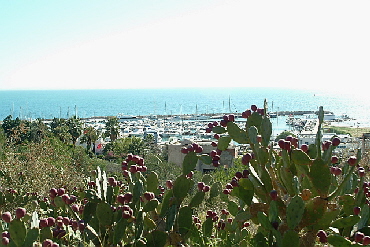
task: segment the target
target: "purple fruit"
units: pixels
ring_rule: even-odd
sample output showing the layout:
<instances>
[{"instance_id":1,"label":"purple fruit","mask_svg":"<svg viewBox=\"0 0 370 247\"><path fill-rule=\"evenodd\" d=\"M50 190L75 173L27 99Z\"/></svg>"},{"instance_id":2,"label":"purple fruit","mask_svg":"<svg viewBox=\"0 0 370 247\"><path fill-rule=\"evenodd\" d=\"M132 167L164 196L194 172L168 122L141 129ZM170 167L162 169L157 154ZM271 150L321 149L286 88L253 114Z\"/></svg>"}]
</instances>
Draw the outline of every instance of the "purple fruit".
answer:
<instances>
[{"instance_id":1,"label":"purple fruit","mask_svg":"<svg viewBox=\"0 0 370 247\"><path fill-rule=\"evenodd\" d=\"M12 221L12 217L10 212L4 212L1 217L2 217L2 220L7 223L10 223Z\"/></svg>"},{"instance_id":2,"label":"purple fruit","mask_svg":"<svg viewBox=\"0 0 370 247\"><path fill-rule=\"evenodd\" d=\"M242 158L242 164L244 165L248 165L251 159L252 159L252 155L249 153L245 154Z\"/></svg>"},{"instance_id":3,"label":"purple fruit","mask_svg":"<svg viewBox=\"0 0 370 247\"><path fill-rule=\"evenodd\" d=\"M26 209L24 208L17 208L15 214L17 219L19 219L25 216L26 212Z\"/></svg>"},{"instance_id":4,"label":"purple fruit","mask_svg":"<svg viewBox=\"0 0 370 247\"><path fill-rule=\"evenodd\" d=\"M338 146L341 142L339 138L338 137L334 137L332 140L332 145L334 146Z\"/></svg>"},{"instance_id":5,"label":"purple fruit","mask_svg":"<svg viewBox=\"0 0 370 247\"><path fill-rule=\"evenodd\" d=\"M7 237L2 237L2 244L4 245L8 245L10 241L11 240Z\"/></svg>"},{"instance_id":6,"label":"purple fruit","mask_svg":"<svg viewBox=\"0 0 370 247\"><path fill-rule=\"evenodd\" d=\"M254 112L256 112L258 108L257 107L256 105L251 105L251 110Z\"/></svg>"},{"instance_id":7,"label":"purple fruit","mask_svg":"<svg viewBox=\"0 0 370 247\"><path fill-rule=\"evenodd\" d=\"M278 194L276 190L272 190L270 193L270 198L275 201L277 200Z\"/></svg>"},{"instance_id":8,"label":"purple fruit","mask_svg":"<svg viewBox=\"0 0 370 247\"><path fill-rule=\"evenodd\" d=\"M354 215L359 215L361 211L361 208L357 206L353 208L353 211Z\"/></svg>"},{"instance_id":9,"label":"purple fruit","mask_svg":"<svg viewBox=\"0 0 370 247\"><path fill-rule=\"evenodd\" d=\"M309 148L307 144L302 144L301 146L301 150L306 153L307 153L307 152Z\"/></svg>"},{"instance_id":10,"label":"purple fruit","mask_svg":"<svg viewBox=\"0 0 370 247\"><path fill-rule=\"evenodd\" d=\"M204 186L205 186L204 182L198 182L197 186L199 191L203 191Z\"/></svg>"},{"instance_id":11,"label":"purple fruit","mask_svg":"<svg viewBox=\"0 0 370 247\"><path fill-rule=\"evenodd\" d=\"M350 156L347 162L348 162L349 165L352 166L356 165L357 161L357 158L354 156Z\"/></svg>"},{"instance_id":12,"label":"purple fruit","mask_svg":"<svg viewBox=\"0 0 370 247\"><path fill-rule=\"evenodd\" d=\"M354 239L356 243L357 241L358 243L363 242L363 240L365 236L362 232L356 232Z\"/></svg>"}]
</instances>

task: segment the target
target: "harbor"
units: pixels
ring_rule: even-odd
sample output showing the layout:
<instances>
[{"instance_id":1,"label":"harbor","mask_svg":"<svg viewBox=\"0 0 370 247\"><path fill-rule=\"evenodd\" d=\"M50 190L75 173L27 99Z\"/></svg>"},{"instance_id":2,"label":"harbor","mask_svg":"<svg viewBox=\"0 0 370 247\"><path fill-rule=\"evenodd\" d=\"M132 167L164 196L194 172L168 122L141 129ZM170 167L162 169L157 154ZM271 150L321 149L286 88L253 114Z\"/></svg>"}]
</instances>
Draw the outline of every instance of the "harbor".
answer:
<instances>
[{"instance_id":1,"label":"harbor","mask_svg":"<svg viewBox=\"0 0 370 247\"><path fill-rule=\"evenodd\" d=\"M214 140L214 134L206 132L207 124L216 121L220 121L224 115L229 115L231 114L235 116L235 122L241 129L245 128L247 119L241 117L241 113L218 113L216 114L204 114L164 115L145 115L140 116L126 115L121 114L116 116L118 120L120 132L119 137L121 138L134 136L143 138L149 134L153 135L156 143L161 144L178 142L184 139L197 140ZM273 131L271 141L274 141L277 135L284 131L288 131L297 136L312 136L317 134L318 122L316 112L312 111L286 111L282 112L269 112L270 120L272 123ZM86 126L92 126L102 134L105 130L105 125L109 117L95 117L89 118L81 119ZM346 121L347 118L337 117L331 112L325 112L325 122L339 122ZM110 141L108 137L99 141L102 143L106 143Z\"/></svg>"}]
</instances>

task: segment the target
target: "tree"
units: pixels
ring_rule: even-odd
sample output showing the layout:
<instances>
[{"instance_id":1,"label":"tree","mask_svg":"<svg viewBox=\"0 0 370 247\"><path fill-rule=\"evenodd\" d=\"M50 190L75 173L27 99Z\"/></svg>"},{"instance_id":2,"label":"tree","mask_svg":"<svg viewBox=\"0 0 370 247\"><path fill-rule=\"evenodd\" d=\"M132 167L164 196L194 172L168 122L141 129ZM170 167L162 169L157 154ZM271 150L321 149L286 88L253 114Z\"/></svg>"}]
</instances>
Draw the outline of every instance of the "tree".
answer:
<instances>
[{"instance_id":1,"label":"tree","mask_svg":"<svg viewBox=\"0 0 370 247\"><path fill-rule=\"evenodd\" d=\"M20 120L17 116L17 118L13 120L12 116L10 115L5 118L3 122L2 127L6 135L9 142L18 143L18 144L23 142L23 141L27 140L28 136L29 128L29 123L28 121Z\"/></svg>"},{"instance_id":2,"label":"tree","mask_svg":"<svg viewBox=\"0 0 370 247\"><path fill-rule=\"evenodd\" d=\"M94 144L99 137L99 133L98 132L94 127L90 126L88 127L86 127L83 132L83 136L81 138L80 142L82 143L86 143L87 145L86 149L88 150L86 151L91 151L91 145Z\"/></svg>"},{"instance_id":3,"label":"tree","mask_svg":"<svg viewBox=\"0 0 370 247\"><path fill-rule=\"evenodd\" d=\"M109 117L105 127L106 131L104 133L104 137L109 137L112 142L113 142L118 138L119 134L119 127L118 118L116 117Z\"/></svg>"},{"instance_id":4,"label":"tree","mask_svg":"<svg viewBox=\"0 0 370 247\"><path fill-rule=\"evenodd\" d=\"M107 154L110 152L113 152L113 156L120 158L126 157L128 153L131 153L135 155L142 155L144 154L144 150L145 144L142 138L136 137L128 137L124 138L121 138L116 140L105 146L104 153Z\"/></svg>"},{"instance_id":5,"label":"tree","mask_svg":"<svg viewBox=\"0 0 370 247\"><path fill-rule=\"evenodd\" d=\"M75 116L73 116L67 120L68 131L71 136L72 141L73 145L75 145L77 141L77 139L81 136L82 132L82 124L80 120L80 119Z\"/></svg>"},{"instance_id":6,"label":"tree","mask_svg":"<svg viewBox=\"0 0 370 247\"><path fill-rule=\"evenodd\" d=\"M68 143L72 138L71 139L71 135L69 132L69 128L68 128L66 119L62 118L54 118L50 125L51 129L51 132L57 137L64 143Z\"/></svg>"},{"instance_id":7,"label":"tree","mask_svg":"<svg viewBox=\"0 0 370 247\"><path fill-rule=\"evenodd\" d=\"M291 136L296 137L296 135L289 131L284 131L280 133L275 139L276 142L280 140L280 139L284 139L288 136Z\"/></svg>"},{"instance_id":8,"label":"tree","mask_svg":"<svg viewBox=\"0 0 370 247\"><path fill-rule=\"evenodd\" d=\"M47 126L43 123L41 119L37 119L37 120L30 123L29 134L29 140L33 142L37 142L40 143L45 137L49 135L50 132L49 131Z\"/></svg>"}]
</instances>

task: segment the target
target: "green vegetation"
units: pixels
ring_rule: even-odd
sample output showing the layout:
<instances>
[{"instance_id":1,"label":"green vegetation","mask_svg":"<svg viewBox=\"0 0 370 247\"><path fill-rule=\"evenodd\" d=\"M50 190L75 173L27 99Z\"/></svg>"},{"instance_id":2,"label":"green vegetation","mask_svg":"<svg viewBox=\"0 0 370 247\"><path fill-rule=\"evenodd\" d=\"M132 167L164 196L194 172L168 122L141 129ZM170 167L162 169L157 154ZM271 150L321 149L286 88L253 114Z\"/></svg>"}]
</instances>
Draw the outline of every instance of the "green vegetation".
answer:
<instances>
[{"instance_id":1,"label":"green vegetation","mask_svg":"<svg viewBox=\"0 0 370 247\"><path fill-rule=\"evenodd\" d=\"M353 137L362 137L362 134L365 133L370 133L370 128L361 128L349 127L331 126L326 126L323 129L325 134L326 133L331 133L344 134L348 134Z\"/></svg>"},{"instance_id":2,"label":"green vegetation","mask_svg":"<svg viewBox=\"0 0 370 247\"><path fill-rule=\"evenodd\" d=\"M365 246L370 244L370 235L369 183L366 170L361 166L362 152L358 152L341 163L333 154L341 140L335 136L330 142L321 143L320 134L324 116L322 106L319 112L319 129L316 143L300 149L297 138L287 137L279 141L279 150L273 150L270 142L272 127L269 117L264 114L267 110L267 102L262 109L254 105L242 115L248 119L244 129L234 123L234 115L224 116L220 123L211 123L207 126L218 136L217 148L208 155L202 154L203 149L197 142L182 148L184 159L181 167L172 166L161 159L161 154L154 146L150 147L151 138L144 140L111 138L112 143L105 151L110 159L121 162L117 170L107 171L94 163L97 159L91 156L90 150L75 146L79 119L66 120L68 131L48 132L40 120L34 124L8 118L4 123L0 141L4 148L0 150L2 156L0 170L2 188L0 193L2 244L12 246L32 246L37 243L46 246L185 246L272 246L313 247L322 244L338 247L345 246ZM235 166L227 169L220 166L219 158L232 141L250 145L243 157L235 161ZM199 161L215 167L215 171L205 174L193 171ZM61 138L60 132L70 134ZM38 188L39 193L28 190ZM55 128L66 128L59 124ZM33 128L38 130L31 135Z\"/></svg>"},{"instance_id":3,"label":"green vegetation","mask_svg":"<svg viewBox=\"0 0 370 247\"><path fill-rule=\"evenodd\" d=\"M280 139L284 139L289 136L295 137L297 136L293 133L289 131L285 131L281 132L275 139L275 142L279 141Z\"/></svg>"}]
</instances>

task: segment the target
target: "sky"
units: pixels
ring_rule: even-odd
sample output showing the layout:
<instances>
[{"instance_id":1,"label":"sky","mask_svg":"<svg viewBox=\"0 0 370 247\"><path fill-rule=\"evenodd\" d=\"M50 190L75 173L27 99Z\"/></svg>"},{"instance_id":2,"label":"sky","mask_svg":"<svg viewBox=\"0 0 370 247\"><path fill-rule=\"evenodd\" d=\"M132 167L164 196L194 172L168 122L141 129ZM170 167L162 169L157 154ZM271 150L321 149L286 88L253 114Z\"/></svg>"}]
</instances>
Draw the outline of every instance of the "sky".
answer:
<instances>
[{"instance_id":1,"label":"sky","mask_svg":"<svg viewBox=\"0 0 370 247\"><path fill-rule=\"evenodd\" d=\"M308 1L264 0L260 1L238 0L168 0L102 1L94 0L32 1L20 0L16 1L0 0L0 90L37 89L95 89L193 87L248 87L341 88L356 90L370 82L370 0L346 1L312 0Z\"/></svg>"}]
</instances>

